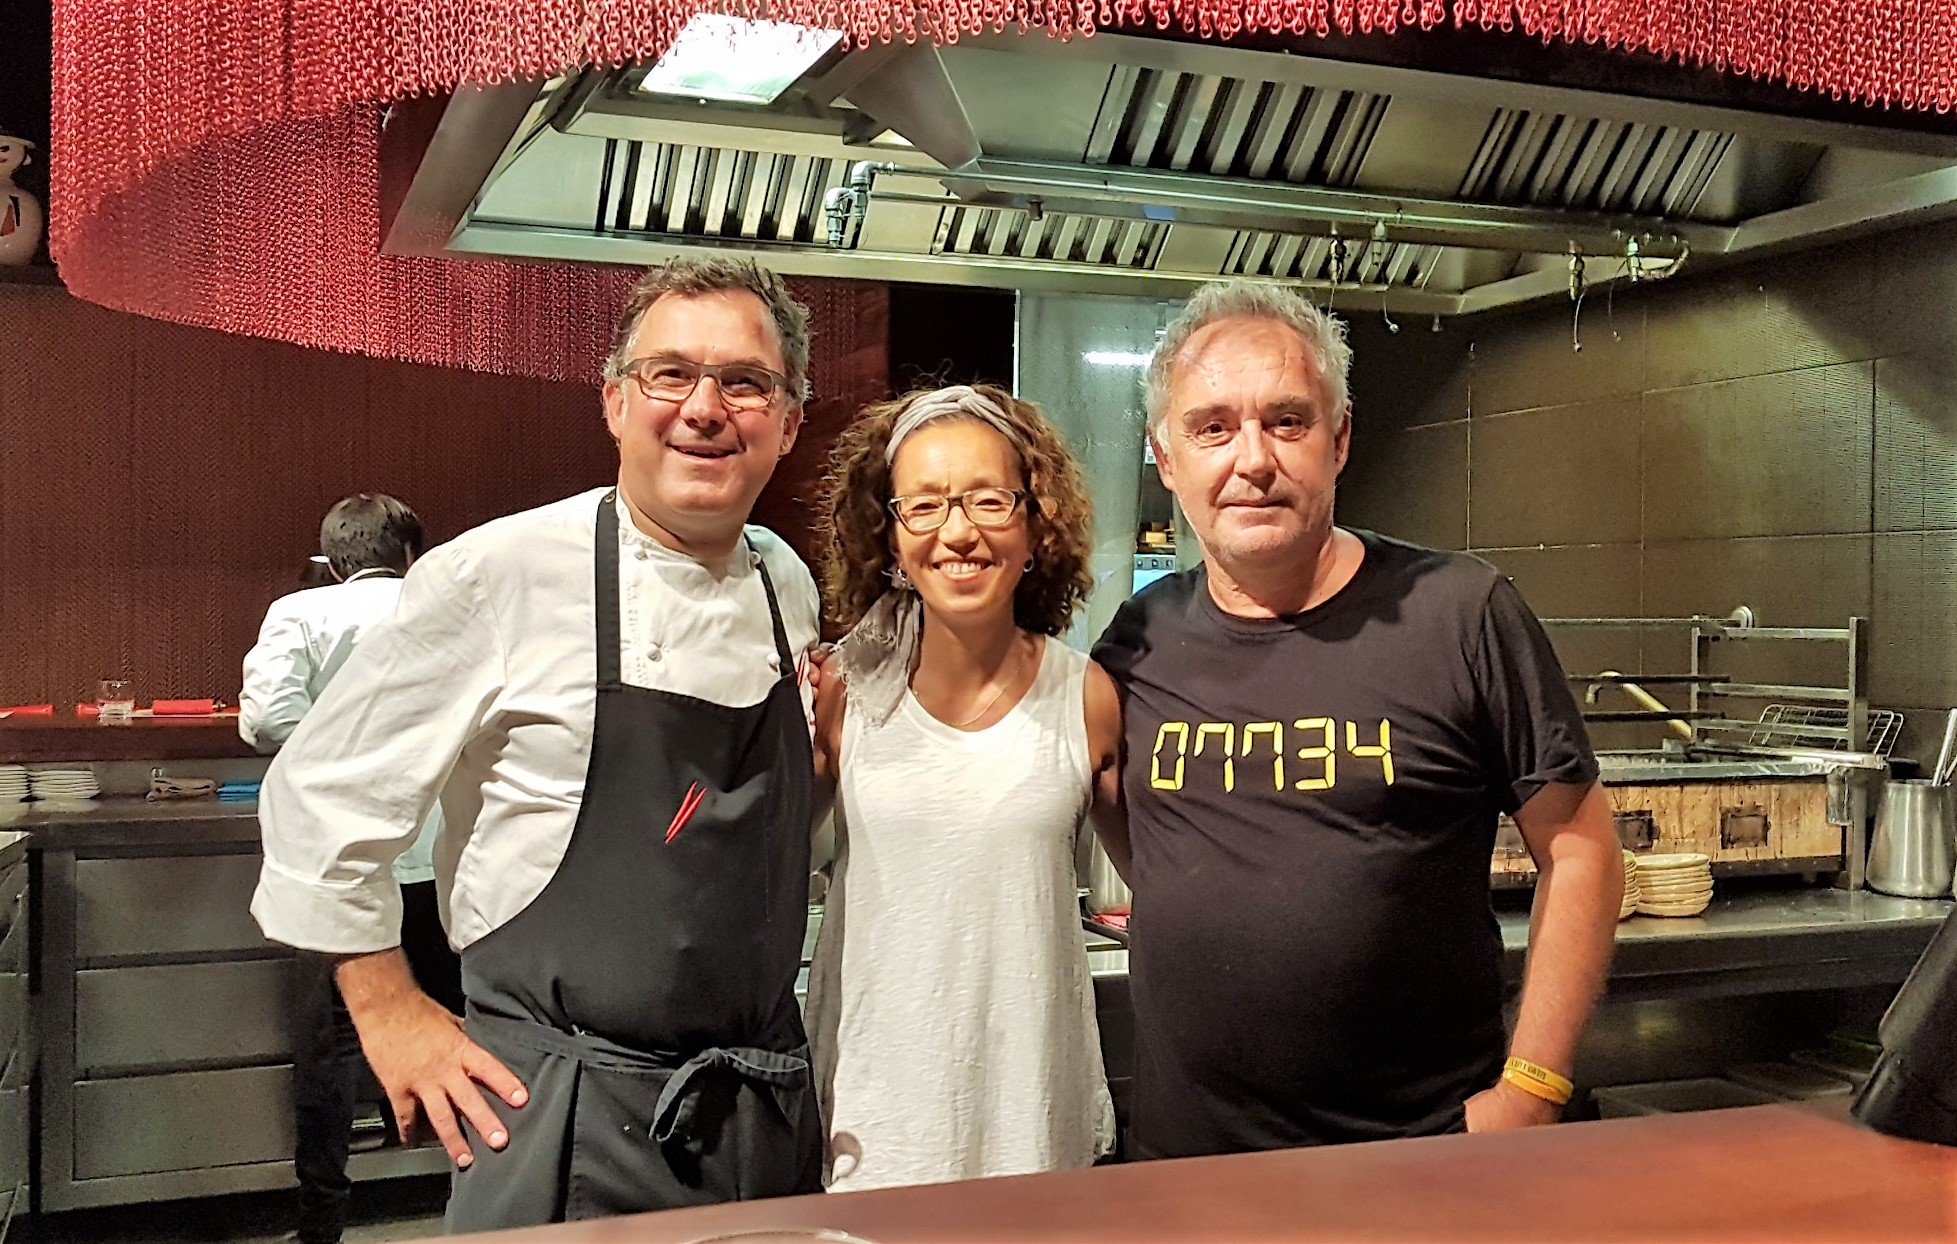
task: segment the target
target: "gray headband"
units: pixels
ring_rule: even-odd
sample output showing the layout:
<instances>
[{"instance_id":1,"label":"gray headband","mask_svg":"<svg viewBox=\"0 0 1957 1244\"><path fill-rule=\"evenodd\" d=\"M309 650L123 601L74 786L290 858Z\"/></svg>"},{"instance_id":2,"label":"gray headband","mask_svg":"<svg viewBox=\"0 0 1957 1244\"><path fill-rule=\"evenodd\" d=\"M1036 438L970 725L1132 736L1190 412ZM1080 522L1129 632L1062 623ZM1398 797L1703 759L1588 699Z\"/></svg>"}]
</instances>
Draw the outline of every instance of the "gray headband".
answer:
<instances>
[{"instance_id":1,"label":"gray headband","mask_svg":"<svg viewBox=\"0 0 1957 1244\"><path fill-rule=\"evenodd\" d=\"M993 427L1018 449L1025 450L1027 446L1023 435L1014 427L998 404L968 385L953 385L922 394L914 400L896 420L885 450L886 465L892 464L902 442L920 427L943 418L961 415L977 419Z\"/></svg>"}]
</instances>

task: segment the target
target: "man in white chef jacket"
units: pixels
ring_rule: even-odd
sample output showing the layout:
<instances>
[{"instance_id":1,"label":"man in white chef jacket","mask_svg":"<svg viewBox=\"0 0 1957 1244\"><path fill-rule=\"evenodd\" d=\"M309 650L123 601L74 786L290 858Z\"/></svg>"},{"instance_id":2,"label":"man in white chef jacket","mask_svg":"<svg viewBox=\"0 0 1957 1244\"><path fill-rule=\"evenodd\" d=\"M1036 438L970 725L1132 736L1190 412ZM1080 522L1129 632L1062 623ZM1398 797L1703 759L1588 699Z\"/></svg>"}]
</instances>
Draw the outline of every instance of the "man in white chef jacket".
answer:
<instances>
[{"instance_id":1,"label":"man in white chef jacket","mask_svg":"<svg viewBox=\"0 0 1957 1244\"><path fill-rule=\"evenodd\" d=\"M482 1230L820 1189L821 1138L794 989L805 922L814 769L798 659L818 638L818 595L808 570L777 536L745 524L756 498L799 430L808 374L808 314L776 276L746 261L676 261L649 273L626 302L605 367L605 422L621 453L617 485L494 521L428 553L407 577L398 611L369 635L273 765L262 794L266 860L252 910L271 939L344 957L337 976L371 1063L403 1124L424 1113L458 1165L449 1229ZM438 799L445 818L435 855L451 939L461 954L468 1016L462 1025L416 988L398 947L399 894L386 867Z\"/></svg>"},{"instance_id":2,"label":"man in white chef jacket","mask_svg":"<svg viewBox=\"0 0 1957 1244\"><path fill-rule=\"evenodd\" d=\"M320 548L334 582L283 596L269 608L256 642L244 658L239 728L244 741L269 754L284 744L365 635L397 605L405 572L426 547L423 526L413 510L392 496L362 493L342 499L329 510L321 525ZM336 1244L342 1237L350 1188L347 1166L361 1056L358 1038L335 985L333 957L308 954L296 961L290 999L294 1048L292 1091L295 1119L294 1167L299 1187L298 1244ZM411 848L393 861L392 873L402 892L401 944L421 988L451 1010L461 1010L459 966L440 921L432 854L440 817L437 810L424 823Z\"/></svg>"}]
</instances>

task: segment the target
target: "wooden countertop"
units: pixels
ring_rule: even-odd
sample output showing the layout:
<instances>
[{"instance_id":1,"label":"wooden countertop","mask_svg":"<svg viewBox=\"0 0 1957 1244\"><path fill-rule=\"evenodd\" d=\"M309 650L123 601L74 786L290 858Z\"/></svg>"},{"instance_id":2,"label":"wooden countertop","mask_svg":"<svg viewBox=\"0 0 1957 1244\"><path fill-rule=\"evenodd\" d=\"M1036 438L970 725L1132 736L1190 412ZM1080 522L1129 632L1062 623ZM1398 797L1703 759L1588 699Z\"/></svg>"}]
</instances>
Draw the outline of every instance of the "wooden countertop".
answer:
<instances>
[{"instance_id":1,"label":"wooden countertop","mask_svg":"<svg viewBox=\"0 0 1957 1244\"><path fill-rule=\"evenodd\" d=\"M92 718L78 718L71 710L50 716L15 715L0 719L0 763L43 763L67 761L163 761L253 757L258 754L239 737L236 717L196 718L138 718L127 724L104 726Z\"/></svg>"},{"instance_id":2,"label":"wooden countertop","mask_svg":"<svg viewBox=\"0 0 1957 1244\"><path fill-rule=\"evenodd\" d=\"M680 1244L771 1228L842 1231L875 1244L972 1244L1000 1241L1141 1244L1172 1240L1259 1244L1283 1241L1885 1241L1957 1240L1957 1150L1887 1138L1856 1126L1836 1111L1794 1106L1770 1107L1568 1125L1517 1132L1105 1167L1088 1171L710 1207L464 1238L488 1244Z\"/></svg>"}]
</instances>

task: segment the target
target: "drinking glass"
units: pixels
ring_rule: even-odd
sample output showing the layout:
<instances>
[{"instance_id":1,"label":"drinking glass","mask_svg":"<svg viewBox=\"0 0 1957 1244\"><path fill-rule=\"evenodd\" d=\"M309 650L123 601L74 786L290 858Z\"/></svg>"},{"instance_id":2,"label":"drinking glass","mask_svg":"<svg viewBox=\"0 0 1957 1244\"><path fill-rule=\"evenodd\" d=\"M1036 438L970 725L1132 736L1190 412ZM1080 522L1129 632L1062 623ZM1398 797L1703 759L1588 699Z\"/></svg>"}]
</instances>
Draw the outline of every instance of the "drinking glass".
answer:
<instances>
[{"instance_id":1,"label":"drinking glass","mask_svg":"<svg viewBox=\"0 0 1957 1244\"><path fill-rule=\"evenodd\" d=\"M97 702L100 724L128 724L132 720L135 703L131 689L131 680L124 678L104 678L99 683Z\"/></svg>"}]
</instances>

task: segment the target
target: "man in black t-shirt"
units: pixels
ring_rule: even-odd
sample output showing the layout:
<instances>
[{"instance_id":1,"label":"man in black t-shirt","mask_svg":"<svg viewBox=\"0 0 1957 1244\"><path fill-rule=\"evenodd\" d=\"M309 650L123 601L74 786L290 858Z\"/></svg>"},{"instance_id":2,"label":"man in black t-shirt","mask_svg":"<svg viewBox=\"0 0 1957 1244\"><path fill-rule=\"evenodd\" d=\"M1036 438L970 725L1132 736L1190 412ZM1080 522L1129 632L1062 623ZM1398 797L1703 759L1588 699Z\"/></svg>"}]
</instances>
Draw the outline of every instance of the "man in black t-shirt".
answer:
<instances>
[{"instance_id":1,"label":"man in black t-shirt","mask_svg":"<svg viewBox=\"0 0 1957 1244\"><path fill-rule=\"evenodd\" d=\"M1131 973L1137 1049L1130 1147L1138 1157L1167 1157L1524 1126L1555 1120L1577 1043L1605 976L1622 887L1620 852L1579 712L1541 627L1510 583L1485 562L1334 526L1333 495L1349 441L1344 328L1287 289L1236 281L1200 290L1161 342L1148 375L1150 431L1163 481L1176 495L1204 549L1204 566L1157 582L1122 606L1093 654L1124 695L1126 821L1102 829L1133 890ZM1499 933L1488 902L1489 863L1499 812L1513 814L1540 870L1526 981L1513 1040L1503 1031Z\"/></svg>"}]
</instances>

